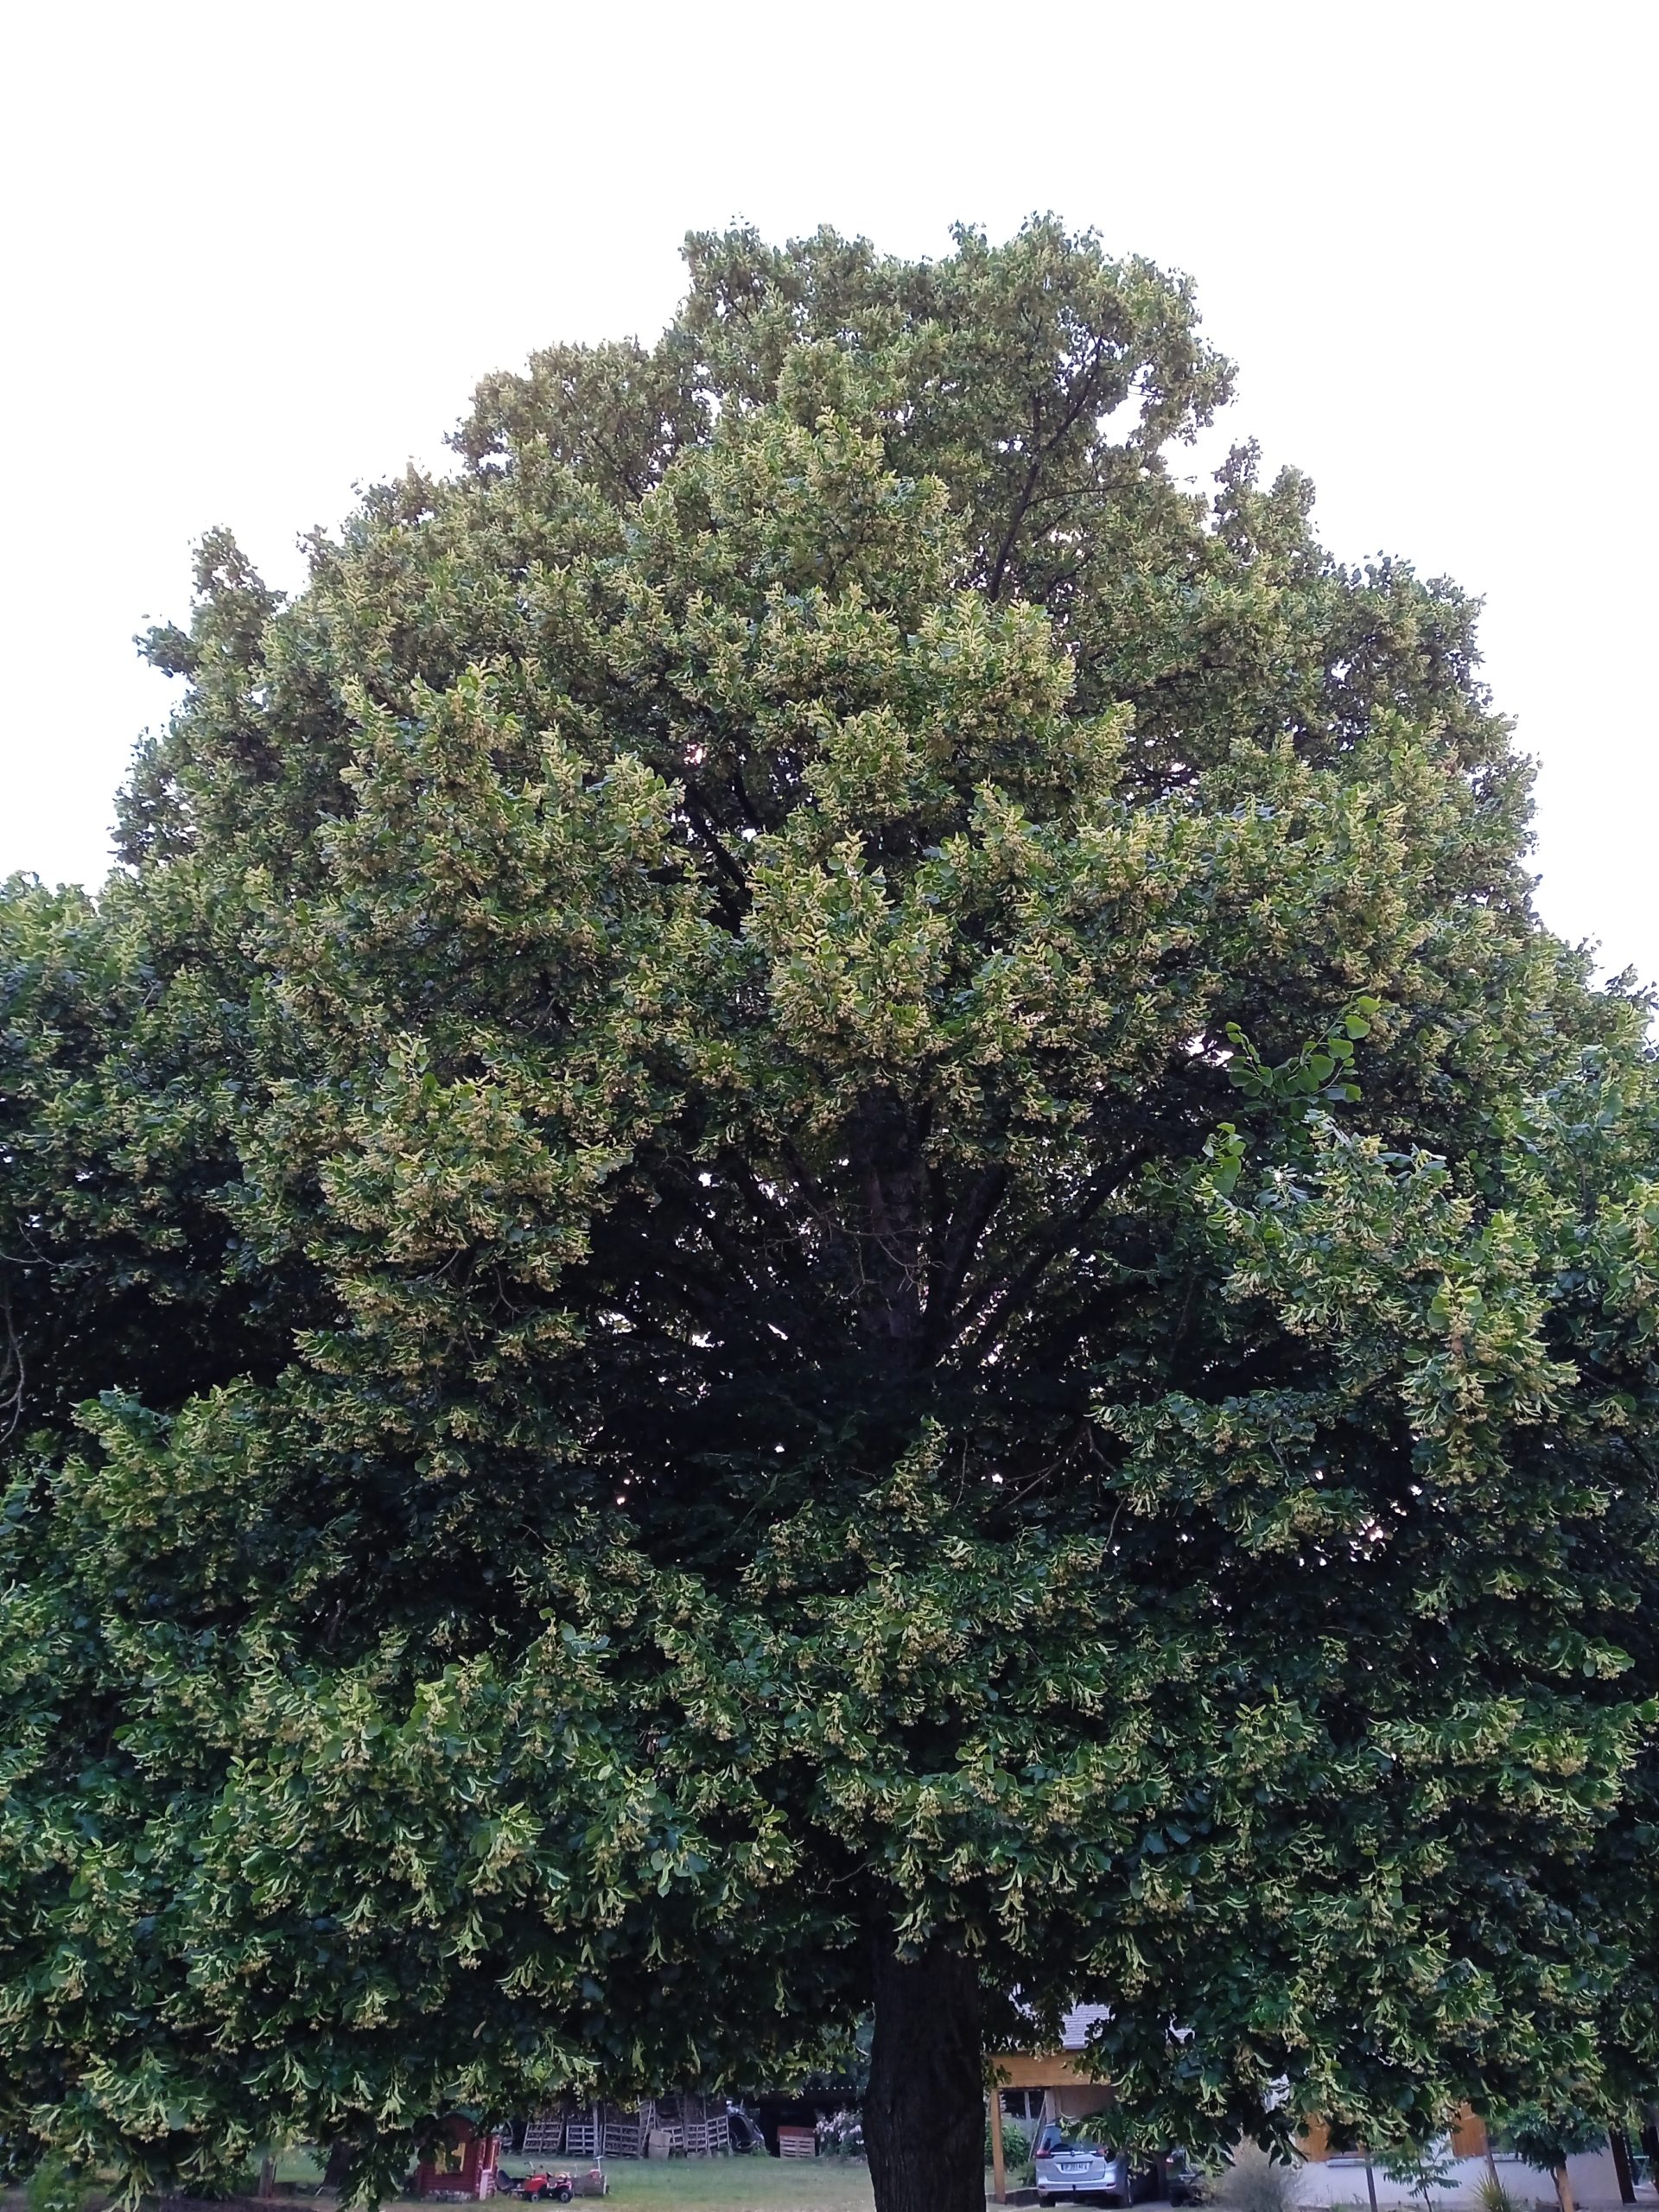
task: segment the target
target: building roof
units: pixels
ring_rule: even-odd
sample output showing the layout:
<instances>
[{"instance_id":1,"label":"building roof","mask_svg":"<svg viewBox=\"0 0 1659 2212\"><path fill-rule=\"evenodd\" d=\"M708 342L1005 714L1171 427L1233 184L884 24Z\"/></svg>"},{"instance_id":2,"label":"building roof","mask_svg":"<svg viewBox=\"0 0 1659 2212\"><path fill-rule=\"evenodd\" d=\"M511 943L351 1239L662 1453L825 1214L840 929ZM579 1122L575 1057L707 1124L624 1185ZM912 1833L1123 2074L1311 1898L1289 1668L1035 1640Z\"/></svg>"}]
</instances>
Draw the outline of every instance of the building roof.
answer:
<instances>
[{"instance_id":1,"label":"building roof","mask_svg":"<svg viewBox=\"0 0 1659 2212\"><path fill-rule=\"evenodd\" d=\"M1061 2049L1069 2051L1080 2050L1084 2047L1089 2030L1097 2023L1109 2018L1110 2008L1101 2005L1080 2005L1071 2008L1064 2018L1061 2034Z\"/></svg>"}]
</instances>

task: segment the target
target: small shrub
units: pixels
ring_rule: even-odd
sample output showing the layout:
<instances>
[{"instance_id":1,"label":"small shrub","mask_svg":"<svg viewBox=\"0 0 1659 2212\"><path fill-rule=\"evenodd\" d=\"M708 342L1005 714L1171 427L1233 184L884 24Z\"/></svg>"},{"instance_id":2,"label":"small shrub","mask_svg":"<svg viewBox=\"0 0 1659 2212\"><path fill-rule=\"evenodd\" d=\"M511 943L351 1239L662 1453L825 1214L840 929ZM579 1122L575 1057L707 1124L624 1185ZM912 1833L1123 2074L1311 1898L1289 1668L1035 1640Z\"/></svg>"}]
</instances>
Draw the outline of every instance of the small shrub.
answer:
<instances>
[{"instance_id":1,"label":"small shrub","mask_svg":"<svg viewBox=\"0 0 1659 2212\"><path fill-rule=\"evenodd\" d=\"M1394 2181L1405 2184L1427 2211L1433 2194L1448 2190L1455 2185L1456 2173L1449 2138L1439 2137L1420 2144L1402 2145L1382 2158L1382 2171Z\"/></svg>"},{"instance_id":2,"label":"small shrub","mask_svg":"<svg viewBox=\"0 0 1659 2212\"><path fill-rule=\"evenodd\" d=\"M1282 2160L1273 2160L1254 2143L1241 2145L1222 2178L1217 2193L1219 2202L1231 2212L1294 2212L1300 2197L1301 2178L1298 2170Z\"/></svg>"},{"instance_id":3,"label":"small shrub","mask_svg":"<svg viewBox=\"0 0 1659 2212\"><path fill-rule=\"evenodd\" d=\"M829 2118L817 2122L817 2145L820 2154L844 2160L865 2158L866 2152L860 2112L843 2108Z\"/></svg>"},{"instance_id":4,"label":"small shrub","mask_svg":"<svg viewBox=\"0 0 1659 2212\"><path fill-rule=\"evenodd\" d=\"M1489 2171L1476 2184L1475 2196L1481 2212L1522 2212L1522 2201L1511 2192L1496 2173Z\"/></svg>"},{"instance_id":5,"label":"small shrub","mask_svg":"<svg viewBox=\"0 0 1659 2212\"><path fill-rule=\"evenodd\" d=\"M1004 2117L1002 2133L1005 2171L1010 2186L1026 2186L1035 2177L1032 2154L1036 2126ZM984 2133L984 2164L988 2171L992 2167L993 2158L988 2113Z\"/></svg>"},{"instance_id":6,"label":"small shrub","mask_svg":"<svg viewBox=\"0 0 1659 2212\"><path fill-rule=\"evenodd\" d=\"M58 2152L48 2154L36 2168L26 2184L25 2196L29 2212L82 2212L87 2192L86 2178L75 2172Z\"/></svg>"}]
</instances>

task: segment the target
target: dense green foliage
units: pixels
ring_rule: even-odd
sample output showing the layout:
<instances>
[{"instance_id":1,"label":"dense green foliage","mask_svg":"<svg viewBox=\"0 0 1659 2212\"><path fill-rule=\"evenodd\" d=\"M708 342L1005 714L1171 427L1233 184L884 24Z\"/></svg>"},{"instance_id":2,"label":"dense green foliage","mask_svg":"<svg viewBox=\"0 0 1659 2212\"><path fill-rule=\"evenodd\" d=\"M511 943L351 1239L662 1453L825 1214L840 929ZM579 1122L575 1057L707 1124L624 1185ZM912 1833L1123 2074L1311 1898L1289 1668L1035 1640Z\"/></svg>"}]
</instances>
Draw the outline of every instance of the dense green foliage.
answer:
<instances>
[{"instance_id":1,"label":"dense green foliage","mask_svg":"<svg viewBox=\"0 0 1659 2212\"><path fill-rule=\"evenodd\" d=\"M282 605L222 536L204 544L193 625L149 641L188 690L124 796L122 865L99 900L15 885L0 909L0 1231L15 1389L0 1532L0 2134L204 2185L274 2133L353 2140L370 2190L451 2104L520 2111L564 2085L756 2077L823 2056L869 2002L873 1956L972 1953L991 2038L1039 2032L1071 2000L1110 2000L1100 2053L1147 2135L1203 2145L1314 2111L1377 2142L1431 2128L1447 2102L1613 2099L1651 2063L1649 1768L1659 1529L1652 1454L1659 1215L1644 1008L1539 928L1524 866L1528 779L1478 681L1471 602L1396 564L1344 569L1312 537L1308 486L1235 454L1205 499L1166 461L1228 397L1183 284L1045 224L914 265L826 236L776 252L746 233L691 241L689 301L656 347L556 348L481 387L452 473L376 489Z\"/></svg>"}]
</instances>

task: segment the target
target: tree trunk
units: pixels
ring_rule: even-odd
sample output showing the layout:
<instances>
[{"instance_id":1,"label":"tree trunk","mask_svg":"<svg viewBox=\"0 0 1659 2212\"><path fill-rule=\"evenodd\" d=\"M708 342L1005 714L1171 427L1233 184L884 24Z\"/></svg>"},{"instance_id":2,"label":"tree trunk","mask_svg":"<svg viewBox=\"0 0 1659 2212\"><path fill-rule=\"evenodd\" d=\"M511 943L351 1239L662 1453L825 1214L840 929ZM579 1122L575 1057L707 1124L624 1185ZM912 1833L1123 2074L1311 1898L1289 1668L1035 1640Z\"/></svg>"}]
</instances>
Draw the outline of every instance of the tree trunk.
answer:
<instances>
[{"instance_id":1,"label":"tree trunk","mask_svg":"<svg viewBox=\"0 0 1659 2212\"><path fill-rule=\"evenodd\" d=\"M1368 2147L1363 2155L1365 2177L1370 2212L1378 2212L1375 2173L1372 2161Z\"/></svg>"},{"instance_id":2,"label":"tree trunk","mask_svg":"<svg viewBox=\"0 0 1659 2212\"><path fill-rule=\"evenodd\" d=\"M985 2200L983 2153L985 2116L977 1974L972 1961L935 1942L914 1962L904 1963L878 1938L873 1973L874 2031L868 2088L863 2103L863 2129L877 2212L983 2212Z\"/></svg>"},{"instance_id":3,"label":"tree trunk","mask_svg":"<svg viewBox=\"0 0 1659 2212\"><path fill-rule=\"evenodd\" d=\"M1554 2176L1560 2212L1575 2212L1574 2201L1567 2164L1564 2161L1554 2168Z\"/></svg>"},{"instance_id":4,"label":"tree trunk","mask_svg":"<svg viewBox=\"0 0 1659 2212\"><path fill-rule=\"evenodd\" d=\"M1630 2142L1623 2128L1609 2129L1609 2144L1613 2158L1622 2204L1634 2205L1637 2201Z\"/></svg>"}]
</instances>

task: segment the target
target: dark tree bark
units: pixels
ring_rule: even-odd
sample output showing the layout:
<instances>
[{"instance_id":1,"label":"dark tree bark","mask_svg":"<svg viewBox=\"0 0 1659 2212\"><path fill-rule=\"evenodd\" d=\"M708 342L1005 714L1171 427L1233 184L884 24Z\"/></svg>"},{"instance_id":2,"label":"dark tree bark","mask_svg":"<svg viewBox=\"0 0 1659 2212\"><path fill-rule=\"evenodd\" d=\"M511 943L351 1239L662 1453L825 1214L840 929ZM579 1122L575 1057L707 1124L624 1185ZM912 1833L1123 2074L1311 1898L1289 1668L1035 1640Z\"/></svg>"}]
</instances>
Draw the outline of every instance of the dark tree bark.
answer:
<instances>
[{"instance_id":1,"label":"dark tree bark","mask_svg":"<svg viewBox=\"0 0 1659 2212\"><path fill-rule=\"evenodd\" d=\"M863 2127L877 2212L984 2212L983 2089L977 1971L972 1960L934 1943L913 1962L901 1962L879 1938L872 1977L874 2020L869 2083L863 2107Z\"/></svg>"},{"instance_id":2,"label":"dark tree bark","mask_svg":"<svg viewBox=\"0 0 1659 2212\"><path fill-rule=\"evenodd\" d=\"M1622 2204L1634 2205L1637 2201L1630 2142L1623 2128L1616 2128L1609 2130L1609 2142L1613 2158Z\"/></svg>"}]
</instances>

